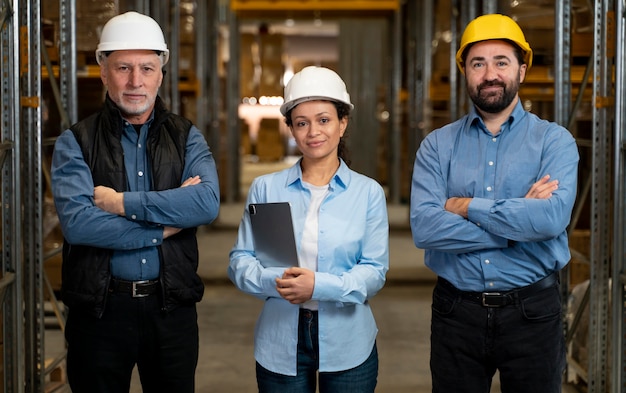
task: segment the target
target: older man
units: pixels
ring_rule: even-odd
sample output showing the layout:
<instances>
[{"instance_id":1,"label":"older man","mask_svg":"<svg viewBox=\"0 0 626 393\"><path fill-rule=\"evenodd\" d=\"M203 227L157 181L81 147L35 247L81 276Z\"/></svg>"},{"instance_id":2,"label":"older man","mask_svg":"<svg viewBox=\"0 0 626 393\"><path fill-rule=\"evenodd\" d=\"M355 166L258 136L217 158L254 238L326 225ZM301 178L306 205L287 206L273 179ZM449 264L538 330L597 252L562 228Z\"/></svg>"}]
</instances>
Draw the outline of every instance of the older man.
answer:
<instances>
[{"instance_id":1,"label":"older man","mask_svg":"<svg viewBox=\"0 0 626 393\"><path fill-rule=\"evenodd\" d=\"M68 379L73 392L128 392L133 368L137 366L144 392L194 392L194 378L198 355L198 333L196 304L203 296L204 284L197 274L198 256L196 227L214 221L219 210L219 186L214 159L201 132L188 120L167 110L158 95L169 54L160 26L150 17L134 12L129 12L113 18L104 26L96 53L102 81L107 91L103 109L62 132L55 145L52 166L53 193L65 240L63 251L62 299L69 308L66 330Z\"/></svg>"}]
</instances>

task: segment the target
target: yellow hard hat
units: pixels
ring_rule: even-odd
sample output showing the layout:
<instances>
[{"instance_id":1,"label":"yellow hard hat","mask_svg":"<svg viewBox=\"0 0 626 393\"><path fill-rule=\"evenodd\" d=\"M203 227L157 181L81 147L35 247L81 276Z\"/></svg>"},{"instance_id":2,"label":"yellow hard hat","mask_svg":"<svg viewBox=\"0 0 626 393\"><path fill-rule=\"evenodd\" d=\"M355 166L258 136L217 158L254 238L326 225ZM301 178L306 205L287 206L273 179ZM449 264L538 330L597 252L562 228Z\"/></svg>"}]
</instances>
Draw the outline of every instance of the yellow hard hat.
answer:
<instances>
[{"instance_id":1,"label":"yellow hard hat","mask_svg":"<svg viewBox=\"0 0 626 393\"><path fill-rule=\"evenodd\" d=\"M461 40L460 47L456 54L456 63L461 72L464 73L463 62L462 56L468 45L487 40L508 40L516 44L522 51L524 55L524 63L527 64L527 70L532 66L532 50L523 33L519 25L511 18L507 16L499 14L488 14L477 17L468 24L462 36Z\"/></svg>"}]
</instances>

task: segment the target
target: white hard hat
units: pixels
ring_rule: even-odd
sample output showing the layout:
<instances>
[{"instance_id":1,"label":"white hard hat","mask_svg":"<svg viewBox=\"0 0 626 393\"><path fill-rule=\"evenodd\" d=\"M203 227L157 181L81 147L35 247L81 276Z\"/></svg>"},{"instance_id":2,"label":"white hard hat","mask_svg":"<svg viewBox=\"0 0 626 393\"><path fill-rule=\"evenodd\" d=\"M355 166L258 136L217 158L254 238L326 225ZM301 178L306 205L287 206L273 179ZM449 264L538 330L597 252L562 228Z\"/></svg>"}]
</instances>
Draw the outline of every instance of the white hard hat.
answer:
<instances>
[{"instance_id":1,"label":"white hard hat","mask_svg":"<svg viewBox=\"0 0 626 393\"><path fill-rule=\"evenodd\" d=\"M160 52L165 66L169 58L169 52L161 28L155 20L148 16L132 11L116 16L110 19L104 26L101 33L100 40L95 53L98 64L100 64L103 53L119 50L154 50Z\"/></svg>"},{"instance_id":2,"label":"white hard hat","mask_svg":"<svg viewBox=\"0 0 626 393\"><path fill-rule=\"evenodd\" d=\"M299 72L294 75L285 88L284 93L284 103L280 106L280 111L284 116L294 107L303 102L315 100L328 100L341 102L347 104L352 109L354 108L344 82L337 73L327 68L314 66L309 66L304 68Z\"/></svg>"}]
</instances>

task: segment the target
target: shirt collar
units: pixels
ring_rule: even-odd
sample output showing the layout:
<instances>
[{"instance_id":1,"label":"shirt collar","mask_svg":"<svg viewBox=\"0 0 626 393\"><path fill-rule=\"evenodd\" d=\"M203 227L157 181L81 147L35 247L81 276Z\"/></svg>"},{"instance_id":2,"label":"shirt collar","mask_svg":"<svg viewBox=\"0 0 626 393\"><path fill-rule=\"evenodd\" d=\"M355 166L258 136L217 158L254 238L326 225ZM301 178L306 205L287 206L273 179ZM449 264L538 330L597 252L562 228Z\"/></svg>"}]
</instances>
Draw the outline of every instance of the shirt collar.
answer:
<instances>
[{"instance_id":1,"label":"shirt collar","mask_svg":"<svg viewBox=\"0 0 626 393\"><path fill-rule=\"evenodd\" d=\"M518 97L518 101L515 106L508 119L509 127L507 128L512 128L521 121L521 119L525 116L526 112L523 107L521 102L521 98ZM475 125L477 121L485 128L484 122L482 118L474 105L472 105L469 114L469 124ZM502 127L503 131L508 127Z\"/></svg>"},{"instance_id":2,"label":"shirt collar","mask_svg":"<svg viewBox=\"0 0 626 393\"><path fill-rule=\"evenodd\" d=\"M336 188L346 189L348 187L350 180L351 172L349 168L341 158L340 160L340 165L337 171L330 181L329 186L330 192ZM300 158L297 163L288 169L287 179L286 180L287 186L295 185L293 184L297 183L302 184L302 171L300 165L302 158Z\"/></svg>"}]
</instances>

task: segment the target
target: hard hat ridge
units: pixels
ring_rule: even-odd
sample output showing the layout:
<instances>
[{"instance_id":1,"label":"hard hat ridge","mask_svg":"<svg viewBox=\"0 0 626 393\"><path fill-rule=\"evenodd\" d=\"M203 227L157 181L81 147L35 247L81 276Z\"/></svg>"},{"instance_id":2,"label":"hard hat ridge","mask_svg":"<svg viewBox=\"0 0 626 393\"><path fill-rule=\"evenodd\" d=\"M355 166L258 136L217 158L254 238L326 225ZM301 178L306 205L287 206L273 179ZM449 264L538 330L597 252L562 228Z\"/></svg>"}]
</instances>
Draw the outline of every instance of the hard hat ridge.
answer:
<instances>
[{"instance_id":1,"label":"hard hat ridge","mask_svg":"<svg viewBox=\"0 0 626 393\"><path fill-rule=\"evenodd\" d=\"M341 102L347 104L352 109L354 108L344 82L337 73L325 67L307 66L293 76L284 89L284 103L280 106L280 111L284 116L294 107L303 102L315 100L327 100Z\"/></svg>"},{"instance_id":2,"label":"hard hat ridge","mask_svg":"<svg viewBox=\"0 0 626 393\"><path fill-rule=\"evenodd\" d=\"M103 54L118 50L153 50L160 53L164 66L169 58L169 51L165 42L164 36L160 26L153 18L134 11L130 11L111 18L104 26L102 30L99 43L95 52L98 64L100 64Z\"/></svg>"}]
</instances>

